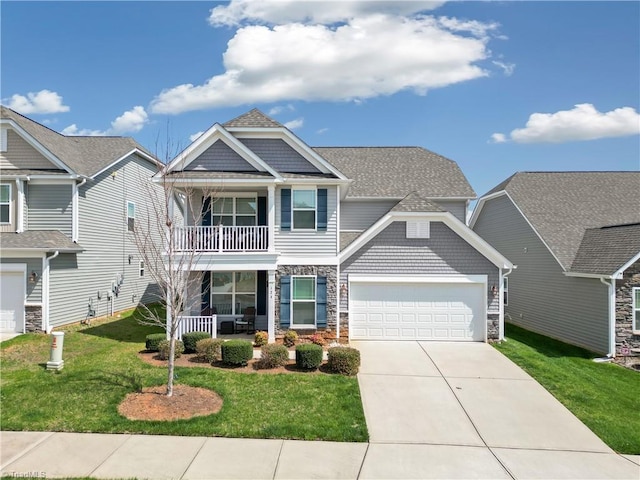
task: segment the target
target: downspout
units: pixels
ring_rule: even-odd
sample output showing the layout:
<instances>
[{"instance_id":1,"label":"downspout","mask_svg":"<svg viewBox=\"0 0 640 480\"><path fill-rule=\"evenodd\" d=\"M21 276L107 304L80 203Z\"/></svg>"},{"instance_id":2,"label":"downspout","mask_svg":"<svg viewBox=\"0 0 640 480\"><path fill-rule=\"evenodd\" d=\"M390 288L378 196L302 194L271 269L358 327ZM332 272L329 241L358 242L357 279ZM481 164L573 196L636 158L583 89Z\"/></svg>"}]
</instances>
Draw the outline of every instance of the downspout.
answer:
<instances>
[{"instance_id":1,"label":"downspout","mask_svg":"<svg viewBox=\"0 0 640 480\"><path fill-rule=\"evenodd\" d=\"M49 290L50 261L57 257L61 253L57 249L54 254L50 257L44 256L43 283L42 287L43 305L44 329L46 333L50 333L52 329L50 325L49 316L50 307Z\"/></svg>"},{"instance_id":2,"label":"downspout","mask_svg":"<svg viewBox=\"0 0 640 480\"><path fill-rule=\"evenodd\" d=\"M608 287L608 291L609 297L608 301L609 331L609 351L606 357L614 358L616 354L616 347L615 314L615 305L616 301L615 288L615 279L611 277L611 283L607 282L604 277L600 277L600 282Z\"/></svg>"},{"instance_id":3,"label":"downspout","mask_svg":"<svg viewBox=\"0 0 640 480\"><path fill-rule=\"evenodd\" d=\"M500 298L499 299L499 313L500 317L499 326L499 339L500 341L504 340L504 319L505 315L504 310L504 278L508 277L517 266L512 266L514 267L509 268L507 272L502 274L501 279L499 291Z\"/></svg>"},{"instance_id":4,"label":"downspout","mask_svg":"<svg viewBox=\"0 0 640 480\"><path fill-rule=\"evenodd\" d=\"M79 193L79 188L83 186L87 182L87 178L84 178L79 184L73 183L72 202L72 241L77 244L79 237L79 201L78 197Z\"/></svg>"}]
</instances>

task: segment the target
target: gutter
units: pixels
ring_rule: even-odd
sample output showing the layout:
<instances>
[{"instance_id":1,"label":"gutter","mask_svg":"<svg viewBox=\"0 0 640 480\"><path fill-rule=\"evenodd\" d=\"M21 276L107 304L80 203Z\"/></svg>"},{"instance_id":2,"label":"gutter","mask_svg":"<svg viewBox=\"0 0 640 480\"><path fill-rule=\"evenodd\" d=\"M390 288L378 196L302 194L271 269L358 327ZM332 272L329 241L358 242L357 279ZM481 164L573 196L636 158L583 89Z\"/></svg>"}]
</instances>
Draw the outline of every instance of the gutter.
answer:
<instances>
[{"instance_id":1,"label":"gutter","mask_svg":"<svg viewBox=\"0 0 640 480\"><path fill-rule=\"evenodd\" d=\"M50 261L57 257L61 253L57 249L54 254L48 257L46 255L43 259L43 284L42 289L43 311L44 329L46 333L51 333L52 327L50 326L49 317L50 306L49 297L49 283L50 265Z\"/></svg>"},{"instance_id":2,"label":"gutter","mask_svg":"<svg viewBox=\"0 0 640 480\"><path fill-rule=\"evenodd\" d=\"M606 282L605 277L600 277L600 282L608 287L609 300L608 301L609 330L609 352L607 355L608 358L614 358L616 353L615 328L615 306L616 302L615 289L615 279L611 278L610 282Z\"/></svg>"}]
</instances>

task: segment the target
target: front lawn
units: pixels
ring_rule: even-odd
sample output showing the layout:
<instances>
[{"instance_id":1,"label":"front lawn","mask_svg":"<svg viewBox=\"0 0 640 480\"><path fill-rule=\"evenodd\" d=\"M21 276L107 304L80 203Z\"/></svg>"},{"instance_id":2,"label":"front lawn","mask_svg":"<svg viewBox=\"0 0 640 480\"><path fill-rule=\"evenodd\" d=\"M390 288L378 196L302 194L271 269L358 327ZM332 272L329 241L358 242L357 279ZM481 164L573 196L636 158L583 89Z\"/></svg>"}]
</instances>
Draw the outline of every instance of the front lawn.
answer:
<instances>
[{"instance_id":1,"label":"front lawn","mask_svg":"<svg viewBox=\"0 0 640 480\"><path fill-rule=\"evenodd\" d=\"M494 346L531 375L616 452L628 454L640 454L640 416L638 409L640 402L640 373L614 364L597 363L592 360L595 356L592 352L545 337L511 325L507 325L506 333L507 341Z\"/></svg>"},{"instance_id":2,"label":"front lawn","mask_svg":"<svg viewBox=\"0 0 640 480\"><path fill-rule=\"evenodd\" d=\"M57 373L45 370L49 352L50 336L38 334L27 334L3 343L0 348L1 374L0 378L1 426L2 430L16 430L130 433L346 441L367 442L368 436L357 380L337 375L287 374L244 374L231 371L193 367L176 369L176 383L213 389L224 398L223 408L218 414L171 422L129 421L118 414L117 407L127 393L133 392L140 378L145 387L164 384L166 380L166 369L145 364L135 355L144 348L145 335L161 330L139 325L132 310L117 319L110 319L88 327L75 326L66 329L64 344L64 369Z\"/></svg>"}]
</instances>

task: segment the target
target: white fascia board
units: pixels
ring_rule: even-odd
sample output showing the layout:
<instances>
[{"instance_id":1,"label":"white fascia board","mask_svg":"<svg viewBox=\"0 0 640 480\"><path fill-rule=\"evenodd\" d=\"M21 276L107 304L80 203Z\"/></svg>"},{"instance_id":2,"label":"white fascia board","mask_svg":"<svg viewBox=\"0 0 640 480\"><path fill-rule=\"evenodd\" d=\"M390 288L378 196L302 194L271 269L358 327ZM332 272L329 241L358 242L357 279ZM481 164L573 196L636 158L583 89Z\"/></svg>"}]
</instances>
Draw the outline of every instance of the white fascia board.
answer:
<instances>
[{"instance_id":1,"label":"white fascia board","mask_svg":"<svg viewBox=\"0 0 640 480\"><path fill-rule=\"evenodd\" d=\"M324 178L320 177L316 178L293 178L285 177L284 180L286 183L291 185L298 184L336 185L348 185L352 182L349 180L345 180L333 178Z\"/></svg>"},{"instance_id":2,"label":"white fascia board","mask_svg":"<svg viewBox=\"0 0 640 480\"><path fill-rule=\"evenodd\" d=\"M74 176L73 177L61 176L36 176L30 175L27 183L36 185L41 184L48 184L52 185L57 184L64 184L71 185L75 184L78 177Z\"/></svg>"},{"instance_id":3,"label":"white fascia board","mask_svg":"<svg viewBox=\"0 0 640 480\"><path fill-rule=\"evenodd\" d=\"M25 263L2 263L4 264L0 264L0 272L11 273L17 273L26 272L27 268L27 264Z\"/></svg>"},{"instance_id":4,"label":"white fascia board","mask_svg":"<svg viewBox=\"0 0 640 480\"><path fill-rule=\"evenodd\" d=\"M563 275L569 277L587 278L596 279L611 279L616 277L614 275L604 274L593 274L577 272L563 272Z\"/></svg>"},{"instance_id":5,"label":"white fascia board","mask_svg":"<svg viewBox=\"0 0 640 480\"><path fill-rule=\"evenodd\" d=\"M48 249L23 249L25 248L11 249L6 248L2 248L1 258L44 258Z\"/></svg>"},{"instance_id":6,"label":"white fascia board","mask_svg":"<svg viewBox=\"0 0 640 480\"><path fill-rule=\"evenodd\" d=\"M372 201L400 201L406 197L394 197L388 196L386 197L382 196L368 197L362 196L363 197L353 196L348 196L343 200L346 202L356 202L365 201L363 202Z\"/></svg>"},{"instance_id":7,"label":"white fascia board","mask_svg":"<svg viewBox=\"0 0 640 480\"><path fill-rule=\"evenodd\" d=\"M96 173L90 178L94 179L104 172L110 169L133 154L137 154L157 167L160 172L164 166L161 162L137 148L134 148L111 163Z\"/></svg>"},{"instance_id":8,"label":"white fascia board","mask_svg":"<svg viewBox=\"0 0 640 480\"><path fill-rule=\"evenodd\" d=\"M363 234L359 237L342 251L339 257L341 263L355 253L365 244L377 235L385 228L395 221L412 221L418 219L423 219L426 221L439 221L445 224L459 236L500 269L506 269L513 268L513 264L468 227L449 212L389 212L379 220Z\"/></svg>"},{"instance_id":9,"label":"white fascia board","mask_svg":"<svg viewBox=\"0 0 640 480\"><path fill-rule=\"evenodd\" d=\"M337 256L325 257L311 257L307 256L303 257L287 256L280 256L277 261L277 265L330 265L334 266L339 264L338 258Z\"/></svg>"},{"instance_id":10,"label":"white fascia board","mask_svg":"<svg viewBox=\"0 0 640 480\"><path fill-rule=\"evenodd\" d=\"M509 194L509 193L503 190L481 198L474 209L469 225L472 229L477 219L480 214L486 200L489 200L504 195L509 199L518 212L545 247L550 253L564 272L568 272L566 267L560 261L554 252L549 246L536 229Z\"/></svg>"},{"instance_id":11,"label":"white fascia board","mask_svg":"<svg viewBox=\"0 0 640 480\"><path fill-rule=\"evenodd\" d=\"M0 119L0 125L8 125L14 130L28 143L52 163L61 169L66 171L71 174L76 173L56 156L21 127L11 119Z\"/></svg>"},{"instance_id":12,"label":"white fascia board","mask_svg":"<svg viewBox=\"0 0 640 480\"><path fill-rule=\"evenodd\" d=\"M636 262L640 260L640 252L638 252L638 254L633 257L621 267L613 274L613 278L619 279L623 277L624 271Z\"/></svg>"},{"instance_id":13,"label":"white fascia board","mask_svg":"<svg viewBox=\"0 0 640 480\"><path fill-rule=\"evenodd\" d=\"M349 275L349 282L352 283L446 283L459 284L463 283L482 284L486 284L488 279L486 275L467 275L437 274L415 275L386 275Z\"/></svg>"},{"instance_id":14,"label":"white fascia board","mask_svg":"<svg viewBox=\"0 0 640 480\"><path fill-rule=\"evenodd\" d=\"M172 187L180 188L181 187L200 187L204 188L233 186L234 187L247 187L254 188L281 183L276 179L271 178L266 180L262 179L243 179L225 178L221 179L205 178L194 178L190 179L180 178L171 178L170 181ZM157 184L162 183L162 178L154 178L152 182Z\"/></svg>"}]
</instances>

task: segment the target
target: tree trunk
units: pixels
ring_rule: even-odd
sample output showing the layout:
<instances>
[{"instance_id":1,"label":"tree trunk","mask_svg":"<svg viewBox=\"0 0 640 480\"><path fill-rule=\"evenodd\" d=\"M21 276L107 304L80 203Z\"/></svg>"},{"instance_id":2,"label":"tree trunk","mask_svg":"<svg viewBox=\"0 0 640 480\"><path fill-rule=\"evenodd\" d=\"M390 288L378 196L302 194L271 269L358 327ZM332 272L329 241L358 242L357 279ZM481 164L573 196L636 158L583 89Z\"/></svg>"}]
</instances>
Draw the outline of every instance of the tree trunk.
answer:
<instances>
[{"instance_id":1,"label":"tree trunk","mask_svg":"<svg viewBox=\"0 0 640 480\"><path fill-rule=\"evenodd\" d=\"M166 396L170 398L173 394L173 388L175 356L175 346L176 342L175 333L172 332L170 340L170 345L168 363L168 372L167 383Z\"/></svg>"}]
</instances>

